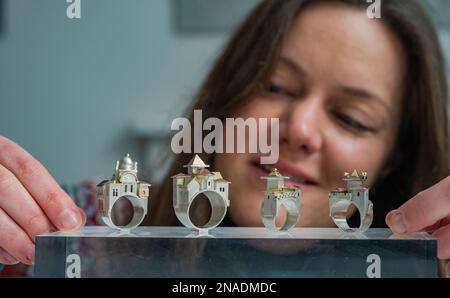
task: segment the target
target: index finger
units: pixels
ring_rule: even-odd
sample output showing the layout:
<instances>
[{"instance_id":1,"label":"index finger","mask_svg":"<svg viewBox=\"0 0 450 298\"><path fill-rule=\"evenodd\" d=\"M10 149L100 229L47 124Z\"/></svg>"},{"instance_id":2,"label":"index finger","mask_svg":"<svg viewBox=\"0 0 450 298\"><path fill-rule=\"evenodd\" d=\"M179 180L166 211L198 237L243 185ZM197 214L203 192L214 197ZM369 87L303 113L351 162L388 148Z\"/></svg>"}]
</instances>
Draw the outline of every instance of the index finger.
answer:
<instances>
[{"instance_id":1,"label":"index finger","mask_svg":"<svg viewBox=\"0 0 450 298\"><path fill-rule=\"evenodd\" d=\"M433 186L419 193L396 210L390 212L387 216L387 223L395 232L404 233L421 231L431 226L450 215L450 177L448 177Z\"/></svg>"},{"instance_id":2,"label":"index finger","mask_svg":"<svg viewBox=\"0 0 450 298\"><path fill-rule=\"evenodd\" d=\"M79 228L83 223L83 217L81 209L77 207L71 198L66 194L43 166L27 152L19 146L7 138L0 136L0 163L17 177L17 178L35 200L53 224L58 228L62 230L71 230Z\"/></svg>"}]
</instances>

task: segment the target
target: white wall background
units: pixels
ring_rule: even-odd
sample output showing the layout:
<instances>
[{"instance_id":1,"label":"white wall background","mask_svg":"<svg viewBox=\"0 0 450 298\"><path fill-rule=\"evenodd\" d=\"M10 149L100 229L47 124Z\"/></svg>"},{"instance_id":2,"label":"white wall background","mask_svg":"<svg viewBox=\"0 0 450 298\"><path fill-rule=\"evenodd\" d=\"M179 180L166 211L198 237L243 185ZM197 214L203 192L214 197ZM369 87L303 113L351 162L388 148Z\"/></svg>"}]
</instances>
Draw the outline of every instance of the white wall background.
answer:
<instances>
[{"instance_id":1,"label":"white wall background","mask_svg":"<svg viewBox=\"0 0 450 298\"><path fill-rule=\"evenodd\" d=\"M82 17L79 21L66 18L66 0L10 0L4 2L3 23L4 27L0 36L0 133L16 141L41 161L61 183L74 183L86 178L111 176L116 159L126 152L137 150L127 134L135 127L168 131L173 118L182 113L222 45L227 34L182 36L173 31L171 0L82 0Z\"/></svg>"},{"instance_id":2,"label":"white wall background","mask_svg":"<svg viewBox=\"0 0 450 298\"><path fill-rule=\"evenodd\" d=\"M226 33L194 35L181 35L174 32L172 2L167 0L82 0L82 20L69 20L66 16L66 0L4 0L2 28L0 32L0 133L16 141L41 161L61 183L75 183L86 178L111 176L116 159L126 152L137 153L136 144L132 142L132 133L135 129L147 131L169 131L172 118L182 113L227 37ZM441 34L446 53L450 54L450 31L444 27Z\"/></svg>"}]
</instances>

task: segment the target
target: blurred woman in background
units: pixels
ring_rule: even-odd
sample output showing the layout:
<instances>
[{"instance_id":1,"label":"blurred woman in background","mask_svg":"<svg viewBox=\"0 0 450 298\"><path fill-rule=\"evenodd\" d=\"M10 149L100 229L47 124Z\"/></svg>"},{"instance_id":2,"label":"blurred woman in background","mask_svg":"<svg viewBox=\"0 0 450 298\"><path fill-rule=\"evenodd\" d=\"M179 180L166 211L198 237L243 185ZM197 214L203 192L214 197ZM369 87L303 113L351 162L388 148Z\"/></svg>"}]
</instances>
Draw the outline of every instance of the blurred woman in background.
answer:
<instances>
[{"instance_id":1,"label":"blurred woman in background","mask_svg":"<svg viewBox=\"0 0 450 298\"><path fill-rule=\"evenodd\" d=\"M426 230L438 238L438 256L442 259L450 259L450 179L446 178L450 172L447 103L448 96L443 57L435 30L423 9L417 1L382 1L380 18L370 19L367 14L368 3L364 0L285 0L275 1L267 0L258 5L232 37L213 67L197 96L192 109L202 109L203 117L280 118L280 159L275 165L259 165L260 154L202 154L203 161L231 181L230 196L231 204L224 224L239 226L261 226L260 212L263 186L259 178L275 167L292 178L292 182L302 189L302 211L299 226L330 227L335 226L328 215L328 192L342 184L341 177L346 170L359 169L368 172L367 186L371 188L371 199L374 204L374 226L389 226L395 233L407 233ZM5 138L0 139L0 262L11 264L18 261L31 265L34 258L34 236L52 229L65 230L76 229L83 225L84 215L58 186L43 167L20 147ZM178 225L172 206L172 183L170 176L179 172L193 155L179 154L176 158L158 194L151 200L149 225ZM209 216L208 204L198 204L195 215L200 222Z\"/></svg>"}]
</instances>

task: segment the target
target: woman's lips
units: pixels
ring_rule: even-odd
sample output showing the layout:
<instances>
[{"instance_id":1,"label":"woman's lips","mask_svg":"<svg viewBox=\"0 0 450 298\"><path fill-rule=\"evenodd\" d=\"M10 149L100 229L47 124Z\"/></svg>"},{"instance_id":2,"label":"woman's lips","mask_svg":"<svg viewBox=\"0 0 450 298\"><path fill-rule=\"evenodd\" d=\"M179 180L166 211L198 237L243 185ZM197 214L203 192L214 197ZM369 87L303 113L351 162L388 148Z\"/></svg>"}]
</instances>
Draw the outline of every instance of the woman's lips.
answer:
<instances>
[{"instance_id":1,"label":"woman's lips","mask_svg":"<svg viewBox=\"0 0 450 298\"><path fill-rule=\"evenodd\" d=\"M279 170L281 174L282 174L291 178L285 180L285 187L291 186L295 186L300 187L303 192L314 187L320 186L317 182L304 175L294 175L292 172L294 171L287 171L285 166L280 163L273 165L262 165L257 162L252 162L251 165L253 169L255 174L255 178L258 180L259 184L265 187L267 182L259 177L267 176L275 167ZM296 173L298 174L299 172L297 169Z\"/></svg>"},{"instance_id":2,"label":"woman's lips","mask_svg":"<svg viewBox=\"0 0 450 298\"><path fill-rule=\"evenodd\" d=\"M296 166L285 160L281 159L277 162L277 163L272 166L276 168L280 171L280 172L286 175L291 177L292 180L301 182L302 183L314 185L319 185L319 179L315 178L311 175L307 174L307 172L300 169Z\"/></svg>"}]
</instances>

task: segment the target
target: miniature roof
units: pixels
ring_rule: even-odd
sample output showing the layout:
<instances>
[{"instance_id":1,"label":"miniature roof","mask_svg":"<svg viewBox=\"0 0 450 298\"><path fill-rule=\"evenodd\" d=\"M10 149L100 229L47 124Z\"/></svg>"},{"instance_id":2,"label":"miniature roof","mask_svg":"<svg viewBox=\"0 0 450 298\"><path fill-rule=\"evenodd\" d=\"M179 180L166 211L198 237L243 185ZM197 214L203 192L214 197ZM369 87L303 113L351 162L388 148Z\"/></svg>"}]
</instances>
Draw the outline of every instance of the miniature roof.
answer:
<instances>
[{"instance_id":1,"label":"miniature roof","mask_svg":"<svg viewBox=\"0 0 450 298\"><path fill-rule=\"evenodd\" d=\"M214 174L214 179L219 180L219 179L223 179L223 178L220 172L212 172L213 176Z\"/></svg>"},{"instance_id":2,"label":"miniature roof","mask_svg":"<svg viewBox=\"0 0 450 298\"><path fill-rule=\"evenodd\" d=\"M344 180L345 178L350 179L367 179L367 172L361 172L361 174L360 175L356 169L350 174L348 172L344 172Z\"/></svg>"},{"instance_id":3,"label":"miniature roof","mask_svg":"<svg viewBox=\"0 0 450 298\"><path fill-rule=\"evenodd\" d=\"M272 193L277 195L282 194L295 192L298 188L284 187L282 188L278 188L270 189L270 192L268 193Z\"/></svg>"},{"instance_id":4,"label":"miniature roof","mask_svg":"<svg viewBox=\"0 0 450 298\"><path fill-rule=\"evenodd\" d=\"M127 153L122 159L118 161L118 169L123 170L137 170L137 168L135 167L137 164L136 162L135 164L131 158L129 153Z\"/></svg>"},{"instance_id":5,"label":"miniature roof","mask_svg":"<svg viewBox=\"0 0 450 298\"><path fill-rule=\"evenodd\" d=\"M230 184L231 184L231 182L226 180L222 178L218 179L216 179L215 182L224 182Z\"/></svg>"},{"instance_id":6,"label":"miniature roof","mask_svg":"<svg viewBox=\"0 0 450 298\"><path fill-rule=\"evenodd\" d=\"M204 168L202 168L198 173L197 175L209 176L213 176L215 175L211 173L208 169Z\"/></svg>"},{"instance_id":7,"label":"miniature roof","mask_svg":"<svg viewBox=\"0 0 450 298\"><path fill-rule=\"evenodd\" d=\"M274 168L269 174L268 176L260 177L263 179L280 179L278 180L284 179L288 179L289 177L281 175L281 173L277 170L279 169Z\"/></svg>"},{"instance_id":8,"label":"miniature roof","mask_svg":"<svg viewBox=\"0 0 450 298\"><path fill-rule=\"evenodd\" d=\"M330 192L335 193L347 193L348 191L348 189L346 188L338 188L334 189Z\"/></svg>"},{"instance_id":9,"label":"miniature roof","mask_svg":"<svg viewBox=\"0 0 450 298\"><path fill-rule=\"evenodd\" d=\"M202 168L209 167L209 165L206 165L201 158L197 155L195 155L190 161L187 165L183 166L186 167L193 167Z\"/></svg>"},{"instance_id":10,"label":"miniature roof","mask_svg":"<svg viewBox=\"0 0 450 298\"><path fill-rule=\"evenodd\" d=\"M97 187L100 187L104 185L111 180L104 180L98 184Z\"/></svg>"}]
</instances>

